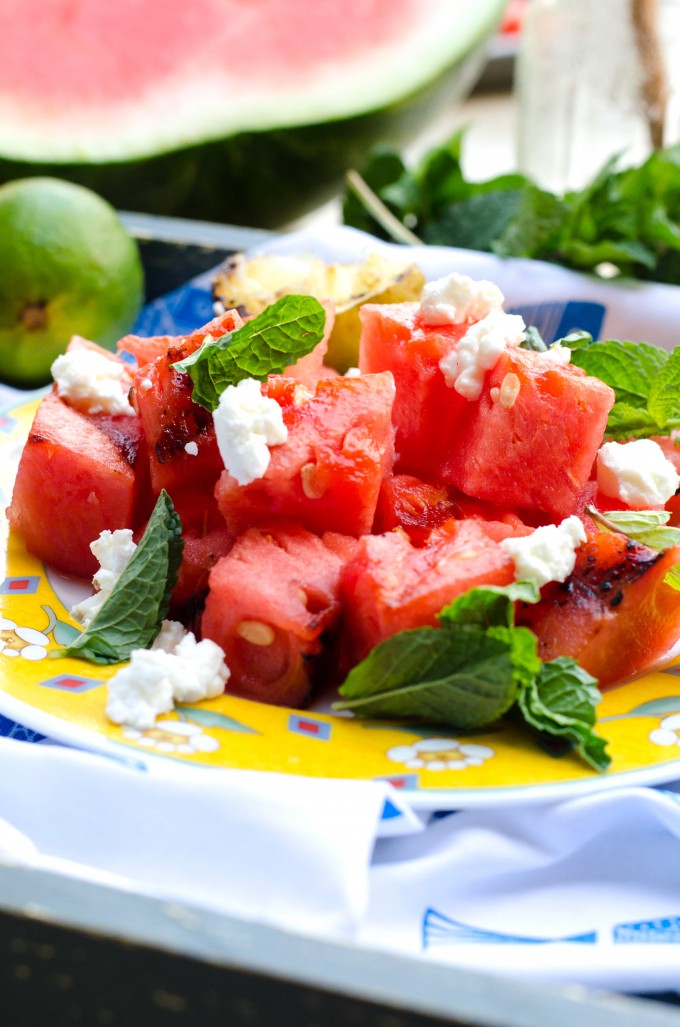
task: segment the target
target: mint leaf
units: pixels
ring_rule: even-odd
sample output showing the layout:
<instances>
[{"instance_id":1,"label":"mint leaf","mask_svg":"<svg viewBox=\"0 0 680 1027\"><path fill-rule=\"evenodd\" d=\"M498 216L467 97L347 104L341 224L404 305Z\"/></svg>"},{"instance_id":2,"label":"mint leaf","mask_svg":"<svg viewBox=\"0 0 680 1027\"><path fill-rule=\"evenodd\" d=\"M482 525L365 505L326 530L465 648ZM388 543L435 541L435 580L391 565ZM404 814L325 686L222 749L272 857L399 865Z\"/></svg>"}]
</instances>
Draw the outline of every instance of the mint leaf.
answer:
<instances>
[{"instance_id":1,"label":"mint leaf","mask_svg":"<svg viewBox=\"0 0 680 1027\"><path fill-rule=\"evenodd\" d=\"M559 241L569 208L567 203L554 195L538 188L532 183L527 182L518 202L516 216L513 220L499 225L500 230L488 248L501 257L539 257L559 248Z\"/></svg>"},{"instance_id":2,"label":"mint leaf","mask_svg":"<svg viewBox=\"0 0 680 1027\"><path fill-rule=\"evenodd\" d=\"M178 371L188 373L193 383L192 399L212 412L219 404L219 397L228 385L234 385L246 378L265 380L269 374L284 372L285 368L310 352L323 338L326 314L320 302L311 296L287 295L278 300L234 332L228 333L215 342L204 343L196 352L172 366Z\"/></svg>"},{"instance_id":3,"label":"mint leaf","mask_svg":"<svg viewBox=\"0 0 680 1027\"><path fill-rule=\"evenodd\" d=\"M364 717L416 718L450 725L460 729L475 729L492 723L509 710L516 700L520 683L515 672L515 663L527 658L525 637L516 642L511 629L500 627L486 629L465 625L454 631L432 628L421 628L400 632L376 646L362 662L352 670L339 690L345 700L334 704L334 709L351 711Z\"/></svg>"},{"instance_id":4,"label":"mint leaf","mask_svg":"<svg viewBox=\"0 0 680 1027\"><path fill-rule=\"evenodd\" d=\"M580 343L576 346L568 343L572 351L571 362L582 368L588 374L599 378L615 390L617 403L622 403L629 406L646 408L654 379L668 359L668 352L645 343L635 343L626 341L608 340L584 346Z\"/></svg>"},{"instance_id":5,"label":"mint leaf","mask_svg":"<svg viewBox=\"0 0 680 1027\"><path fill-rule=\"evenodd\" d=\"M576 745L579 752L587 762L600 771L606 770L611 761L606 752L606 741L595 732L596 708L601 699L596 680L571 659L560 657L544 665L532 682L521 691L518 700L519 709L527 723L542 732L565 737Z\"/></svg>"},{"instance_id":6,"label":"mint leaf","mask_svg":"<svg viewBox=\"0 0 680 1027\"><path fill-rule=\"evenodd\" d=\"M666 354L667 359L659 368L656 374L651 380L647 404L650 415L664 428L673 427L680 422L680 349L675 348L670 354Z\"/></svg>"},{"instance_id":7,"label":"mint leaf","mask_svg":"<svg viewBox=\"0 0 680 1027\"><path fill-rule=\"evenodd\" d=\"M438 618L443 627L449 627L457 624L475 625L484 627L501 626L512 627L514 623L514 602L537 603L541 597L535 582L513 582L507 586L484 586L471 589L454 600L439 613Z\"/></svg>"},{"instance_id":8,"label":"mint leaf","mask_svg":"<svg viewBox=\"0 0 680 1027\"><path fill-rule=\"evenodd\" d=\"M514 601L536 602L540 594L533 583L521 582L502 587L492 586L472 589L458 597L439 613L440 628L424 628L402 631L376 646L362 662L350 672L339 692L346 700L336 705L336 709L348 709L362 716L414 717L438 721L462 729L478 728L494 722L513 705L520 689L533 679L542 664L536 654L537 640L527 628L514 628Z\"/></svg>"},{"instance_id":9,"label":"mint leaf","mask_svg":"<svg viewBox=\"0 0 680 1027\"><path fill-rule=\"evenodd\" d=\"M646 407L636 407L629 404L616 402L610 412L606 429L606 437L612 440L621 440L639 438L645 438L661 433L662 429L652 417Z\"/></svg>"},{"instance_id":10,"label":"mint leaf","mask_svg":"<svg viewBox=\"0 0 680 1027\"><path fill-rule=\"evenodd\" d=\"M133 649L148 647L156 636L167 613L172 590L176 582L184 545L181 535L181 523L168 494L163 490L160 494L141 540L112 592L87 628L65 649L56 651L55 656L73 656L101 664L117 663L128 659Z\"/></svg>"},{"instance_id":11,"label":"mint leaf","mask_svg":"<svg viewBox=\"0 0 680 1027\"><path fill-rule=\"evenodd\" d=\"M502 229L514 221L521 203L522 195L521 189L505 189L478 192L452 204L442 211L437 220L431 222L423 234L424 242L433 245L445 245L453 236L456 240L456 245L461 248L488 250Z\"/></svg>"},{"instance_id":12,"label":"mint leaf","mask_svg":"<svg viewBox=\"0 0 680 1027\"><path fill-rule=\"evenodd\" d=\"M548 347L537 327L533 326L527 326L524 340L519 343L521 348L536 352L547 352Z\"/></svg>"},{"instance_id":13,"label":"mint leaf","mask_svg":"<svg viewBox=\"0 0 680 1027\"><path fill-rule=\"evenodd\" d=\"M619 510L601 512L592 507L586 507L586 512L606 531L621 533L638 542L660 552L680 544L680 528L666 527L671 514L664 510L631 511Z\"/></svg>"},{"instance_id":14,"label":"mint leaf","mask_svg":"<svg viewBox=\"0 0 680 1027\"><path fill-rule=\"evenodd\" d=\"M444 608L439 615L440 628L427 627L403 631L378 644L350 673L339 690L343 700L333 705L336 710L349 710L361 717L411 718L444 724L463 731L487 727L517 705L524 720L537 731L566 737L595 769L605 770L609 761L604 751L605 742L593 731L596 720L595 708L600 698L596 680L571 659L561 658L544 665L537 654L537 637L526 627L514 627L514 603L518 601L533 603L541 597L533 582L521 582L502 587L489 586L471 589Z\"/></svg>"}]
</instances>

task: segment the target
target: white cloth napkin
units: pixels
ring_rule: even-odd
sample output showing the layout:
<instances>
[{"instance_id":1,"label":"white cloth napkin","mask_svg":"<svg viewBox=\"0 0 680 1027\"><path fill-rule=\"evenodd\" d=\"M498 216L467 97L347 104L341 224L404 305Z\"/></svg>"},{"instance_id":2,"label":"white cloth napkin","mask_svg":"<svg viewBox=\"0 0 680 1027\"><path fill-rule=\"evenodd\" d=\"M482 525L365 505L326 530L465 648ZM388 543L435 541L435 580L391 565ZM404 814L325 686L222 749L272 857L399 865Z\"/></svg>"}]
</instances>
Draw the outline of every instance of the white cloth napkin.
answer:
<instances>
[{"instance_id":1,"label":"white cloth napkin","mask_svg":"<svg viewBox=\"0 0 680 1027\"><path fill-rule=\"evenodd\" d=\"M499 973L639 992L680 989L680 799L672 790L629 788L547 806L460 812L422 822L385 783L311 779L242 771L215 771L155 762L150 769L66 748L0 739L0 860L40 867L173 901L195 904L326 939L354 940L360 946ZM400 821L397 837L381 837L386 801L391 825Z\"/></svg>"}]
</instances>

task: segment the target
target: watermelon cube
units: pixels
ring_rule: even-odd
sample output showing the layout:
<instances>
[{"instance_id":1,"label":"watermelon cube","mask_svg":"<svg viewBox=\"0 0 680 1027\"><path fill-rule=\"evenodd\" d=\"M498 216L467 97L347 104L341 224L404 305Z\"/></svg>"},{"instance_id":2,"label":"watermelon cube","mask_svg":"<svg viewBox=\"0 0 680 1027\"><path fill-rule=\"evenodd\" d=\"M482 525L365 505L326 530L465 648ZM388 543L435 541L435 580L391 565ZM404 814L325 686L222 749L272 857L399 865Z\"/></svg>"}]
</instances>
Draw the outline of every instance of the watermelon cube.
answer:
<instances>
[{"instance_id":1,"label":"watermelon cube","mask_svg":"<svg viewBox=\"0 0 680 1027\"><path fill-rule=\"evenodd\" d=\"M483 584L504 585L514 580L514 565L498 544L501 538L529 533L530 529L492 522L448 520L431 533L426 546L416 548L404 532L398 529L382 535L370 535L360 539L353 559L345 566L342 578L344 613L340 652L350 667L364 658L373 646L401 630L436 624L436 616L442 608L463 592Z\"/></svg>"},{"instance_id":2,"label":"watermelon cube","mask_svg":"<svg viewBox=\"0 0 680 1027\"><path fill-rule=\"evenodd\" d=\"M394 386L391 373L384 373L353 378L338 377L319 380L315 395L300 394L300 387L291 379L272 376L262 390L281 405L288 434L287 442L270 448L270 462L264 476L242 486L225 469L216 487L217 500L229 530L236 535L257 522L292 519L316 534L331 531L356 537L371 530L382 478L391 471L393 455L393 432L391 420Z\"/></svg>"},{"instance_id":3,"label":"watermelon cube","mask_svg":"<svg viewBox=\"0 0 680 1027\"><path fill-rule=\"evenodd\" d=\"M609 386L575 366L559 364L543 354L517 348L506 351L493 369L487 373L479 400L469 402L467 414L441 468L441 477L468 495L503 505L541 510L560 520L576 511L580 491L588 481L614 399L614 392Z\"/></svg>"},{"instance_id":4,"label":"watermelon cube","mask_svg":"<svg viewBox=\"0 0 680 1027\"><path fill-rule=\"evenodd\" d=\"M467 411L467 401L447 385L438 363L467 330L468 324L432 326L426 324L419 315L419 303L406 302L386 305L366 304L359 309L362 326L360 348L360 367L363 373L374 373L388 370L393 374L396 390L393 411L393 422L395 426L395 469L425 478L437 476L451 438L455 436L458 424Z\"/></svg>"},{"instance_id":5,"label":"watermelon cube","mask_svg":"<svg viewBox=\"0 0 680 1027\"><path fill-rule=\"evenodd\" d=\"M322 636L335 627L340 615L339 588L341 569L356 547L356 540L332 534L319 537L293 523L249 529L238 539L229 553L217 562L210 573L208 594L201 624L202 636L213 640L223 648L231 674L227 687L229 692L268 703L297 707L305 701L311 688L316 659L322 650Z\"/></svg>"},{"instance_id":6,"label":"watermelon cube","mask_svg":"<svg viewBox=\"0 0 680 1027\"><path fill-rule=\"evenodd\" d=\"M89 415L74 409L51 391L40 404L22 454L8 515L12 528L21 533L30 551L59 570L82 577L91 577L99 566L88 545L105 529L136 528L148 510L148 467L144 450L143 428L139 418L131 416Z\"/></svg>"}]
</instances>

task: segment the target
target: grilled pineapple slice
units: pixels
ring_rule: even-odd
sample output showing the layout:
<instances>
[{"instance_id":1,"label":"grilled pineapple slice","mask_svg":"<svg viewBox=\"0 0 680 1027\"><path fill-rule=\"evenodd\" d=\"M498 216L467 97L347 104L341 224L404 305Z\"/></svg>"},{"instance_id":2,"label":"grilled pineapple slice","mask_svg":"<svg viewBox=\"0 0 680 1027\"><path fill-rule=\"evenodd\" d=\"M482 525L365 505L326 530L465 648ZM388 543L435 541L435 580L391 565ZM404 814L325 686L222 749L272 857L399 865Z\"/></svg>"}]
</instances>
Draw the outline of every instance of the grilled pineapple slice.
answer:
<instances>
[{"instance_id":1,"label":"grilled pineapple slice","mask_svg":"<svg viewBox=\"0 0 680 1027\"><path fill-rule=\"evenodd\" d=\"M342 373L358 363L360 330L359 307L364 303L392 303L419 299L426 279L417 265L373 253L362 263L328 264L314 256L289 256L266 254L250 257L240 254L230 258L217 273L212 285L214 301L220 303L227 309L236 307L244 316L254 316L282 295L293 293L309 294L320 300L331 299L336 307L336 320L329 342L327 363Z\"/></svg>"}]
</instances>

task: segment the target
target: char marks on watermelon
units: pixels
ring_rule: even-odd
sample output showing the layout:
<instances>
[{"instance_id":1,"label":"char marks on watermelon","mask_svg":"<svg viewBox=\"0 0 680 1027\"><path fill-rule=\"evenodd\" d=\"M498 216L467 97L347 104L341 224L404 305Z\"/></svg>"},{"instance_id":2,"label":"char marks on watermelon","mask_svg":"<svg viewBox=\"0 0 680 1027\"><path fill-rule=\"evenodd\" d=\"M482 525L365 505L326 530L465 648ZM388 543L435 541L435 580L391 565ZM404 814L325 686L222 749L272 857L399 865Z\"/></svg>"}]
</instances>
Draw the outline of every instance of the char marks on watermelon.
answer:
<instances>
[{"instance_id":1,"label":"char marks on watermelon","mask_svg":"<svg viewBox=\"0 0 680 1027\"><path fill-rule=\"evenodd\" d=\"M546 661L561 655L573 657L605 687L639 672L664 656L677 641L680 630L680 604L677 591L664 581L665 574L680 561L680 545L658 553L619 534L598 531L578 549L574 571L564 583L549 582L541 591L541 601L536 605L520 605L518 622L532 628L539 640L539 655Z\"/></svg>"},{"instance_id":2,"label":"char marks on watermelon","mask_svg":"<svg viewBox=\"0 0 680 1027\"><path fill-rule=\"evenodd\" d=\"M104 529L135 528L149 512L149 486L142 425L137 417L84 414L65 403L52 391L41 401L23 451L8 515L12 528L21 533L30 551L59 570L82 577L91 577L99 565L90 551L90 544Z\"/></svg>"}]
</instances>

